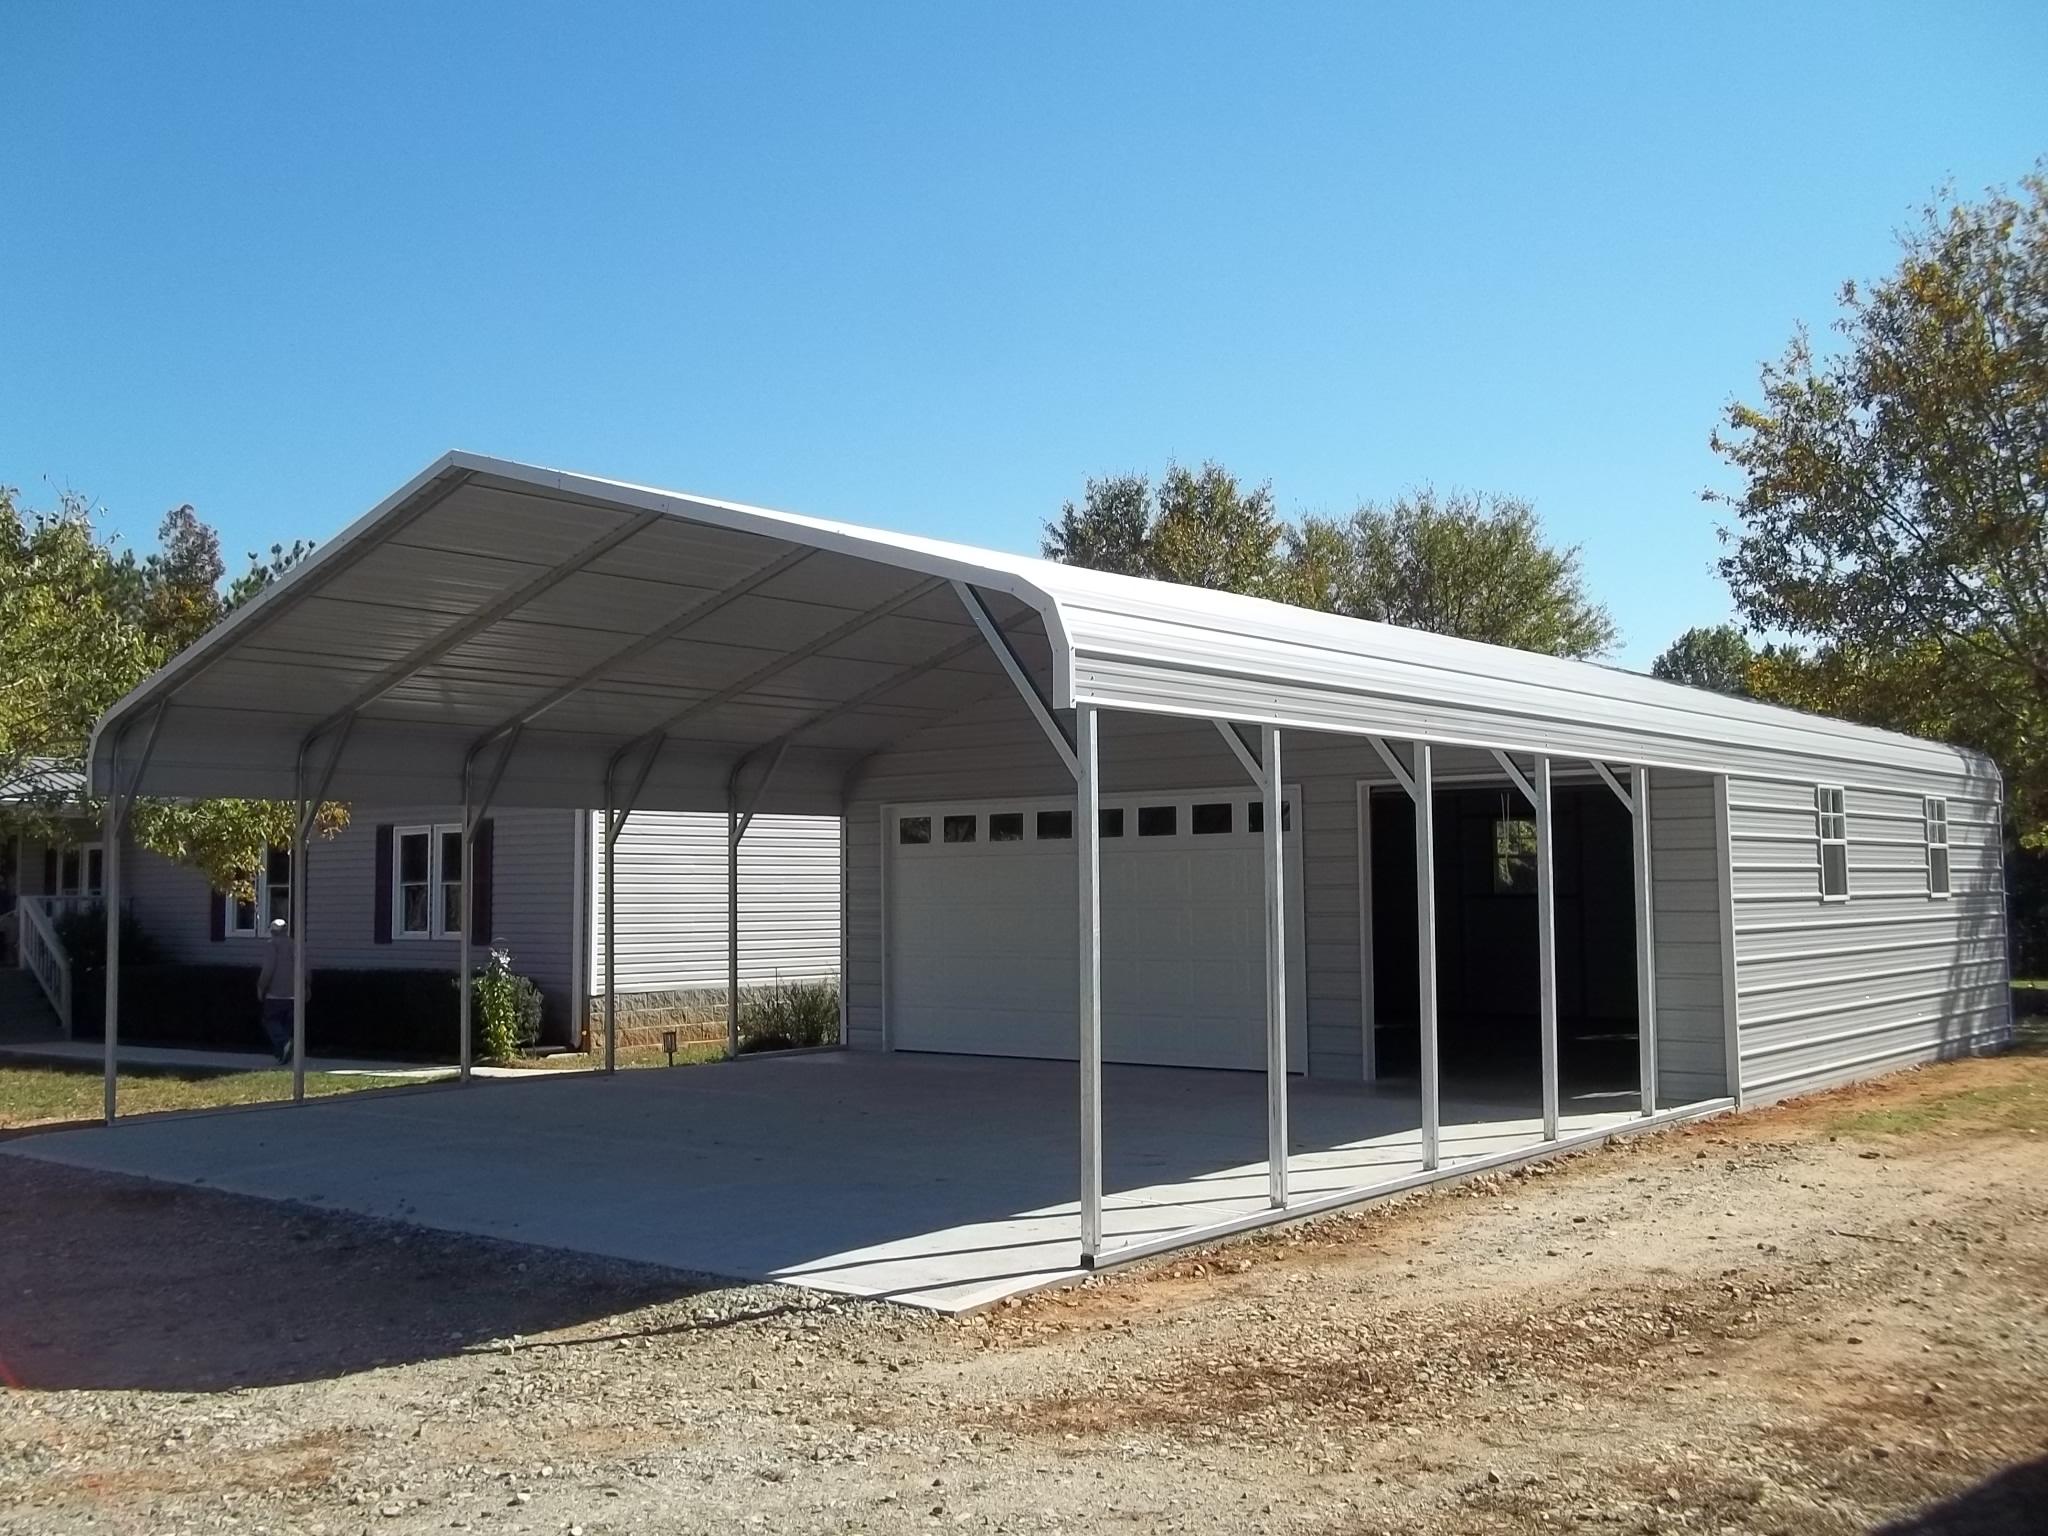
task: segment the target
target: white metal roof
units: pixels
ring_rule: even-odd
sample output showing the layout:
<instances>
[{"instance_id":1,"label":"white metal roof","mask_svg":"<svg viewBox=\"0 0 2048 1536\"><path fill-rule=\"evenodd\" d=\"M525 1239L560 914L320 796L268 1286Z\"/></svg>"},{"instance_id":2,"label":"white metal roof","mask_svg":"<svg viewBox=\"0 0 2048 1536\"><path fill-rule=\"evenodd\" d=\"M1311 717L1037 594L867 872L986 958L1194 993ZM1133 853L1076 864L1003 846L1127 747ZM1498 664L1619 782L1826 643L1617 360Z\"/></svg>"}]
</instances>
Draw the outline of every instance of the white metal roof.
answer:
<instances>
[{"instance_id":1,"label":"white metal roof","mask_svg":"<svg viewBox=\"0 0 2048 1536\"><path fill-rule=\"evenodd\" d=\"M102 720L91 750L94 787L109 788L116 743L131 764L155 728L142 794L291 796L302 743L323 726L322 751L355 719L329 793L374 804L458 798L466 756L516 724L519 738L496 790L499 803L586 808L601 802L607 767L620 747L661 734L666 743L637 803L657 809L723 809L734 765L787 743L785 765L762 809L832 813L860 762L1009 684L952 583L976 589L1055 709L1086 701L1108 707L1709 770L1797 773L1831 763L1997 783L1989 761L1960 749L1669 684L1626 672L1197 589L461 453L448 454L321 548L314 557L146 681Z\"/></svg>"}]
</instances>

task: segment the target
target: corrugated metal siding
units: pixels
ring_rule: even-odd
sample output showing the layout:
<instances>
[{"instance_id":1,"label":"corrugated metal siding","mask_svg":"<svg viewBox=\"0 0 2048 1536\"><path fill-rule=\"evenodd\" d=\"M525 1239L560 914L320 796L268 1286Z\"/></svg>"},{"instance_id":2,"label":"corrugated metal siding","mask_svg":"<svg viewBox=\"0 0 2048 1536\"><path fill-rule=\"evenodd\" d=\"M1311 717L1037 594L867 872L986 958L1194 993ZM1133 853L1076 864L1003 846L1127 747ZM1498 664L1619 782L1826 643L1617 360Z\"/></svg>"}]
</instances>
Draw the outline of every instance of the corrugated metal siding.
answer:
<instances>
[{"instance_id":1,"label":"corrugated metal siding","mask_svg":"<svg viewBox=\"0 0 2048 1536\"><path fill-rule=\"evenodd\" d=\"M1663 768L1652 773L1652 842L1658 988L1660 1100L1682 1104L1729 1093L1725 953L1733 942L1740 988L1742 1078L1748 1095L1772 1096L2005 1037L2004 935L1995 802L1974 772L1886 791L1848 786L1853 900L1841 905L1820 902L1811 785L1754 776L1729 781L1734 938L1724 937L1715 776ZM882 991L879 811L883 803L935 798L971 785L977 794L1059 794L1064 776L1031 721L1005 697L997 697L872 762L857 788L849 894L855 959L849 977L850 1042L879 1047ZM1302 784L1311 1073L1348 1078L1360 1072L1355 780L1386 783L1385 771L1362 741L1288 732L1282 744L1286 774ZM1105 789L1180 788L1227 781L1231 760L1208 723L1111 712L1102 722ZM1919 784L1949 792L1954 894L1947 902L1926 896ZM1491 774L1491 760L1476 751L1440 752L1439 779ZM1872 966L1872 950L1901 956L1896 965Z\"/></svg>"},{"instance_id":2,"label":"corrugated metal siding","mask_svg":"<svg viewBox=\"0 0 2048 1536\"><path fill-rule=\"evenodd\" d=\"M547 1028L555 1039L569 1026L574 981L575 813L508 809L494 813L493 938L507 944L516 968L536 981L547 999ZM315 966L358 969L440 968L455 973L460 947L455 939L375 942L375 827L459 823L460 811L448 806L378 808L352 806L351 824L333 839L312 842L308 865L308 961ZM134 893L136 918L176 961L199 964L256 963L257 940L209 940L208 892L203 875L144 850L131 848L125 878Z\"/></svg>"},{"instance_id":3,"label":"corrugated metal siding","mask_svg":"<svg viewBox=\"0 0 2048 1536\"><path fill-rule=\"evenodd\" d=\"M629 818L615 852L619 886L616 908L617 990L623 993L725 987L727 976L727 823L724 815L637 812ZM833 977L839 973L839 823L835 817L756 816L741 846L740 972L743 985ZM592 988L602 987L603 859L593 857L591 959ZM602 830L593 817L592 846L602 849Z\"/></svg>"},{"instance_id":4,"label":"corrugated metal siding","mask_svg":"<svg viewBox=\"0 0 2048 1536\"><path fill-rule=\"evenodd\" d=\"M1719 861L1715 805L1716 781L1710 776L1660 769L1650 775L1653 936L1656 952L1657 1096L1660 1106L1673 1107L1727 1095Z\"/></svg>"},{"instance_id":5,"label":"corrugated metal siding","mask_svg":"<svg viewBox=\"0 0 2048 1536\"><path fill-rule=\"evenodd\" d=\"M2010 1034L1999 801L1977 780L1961 776L1923 789L1947 795L1953 894L1945 900L1928 895L1921 784L1887 788L1858 781L1855 767L1814 782L1843 784L1848 827L1849 899L1822 900L1813 783L1731 776L1727 798L1744 1096L1766 1099L2003 1042Z\"/></svg>"}]
</instances>

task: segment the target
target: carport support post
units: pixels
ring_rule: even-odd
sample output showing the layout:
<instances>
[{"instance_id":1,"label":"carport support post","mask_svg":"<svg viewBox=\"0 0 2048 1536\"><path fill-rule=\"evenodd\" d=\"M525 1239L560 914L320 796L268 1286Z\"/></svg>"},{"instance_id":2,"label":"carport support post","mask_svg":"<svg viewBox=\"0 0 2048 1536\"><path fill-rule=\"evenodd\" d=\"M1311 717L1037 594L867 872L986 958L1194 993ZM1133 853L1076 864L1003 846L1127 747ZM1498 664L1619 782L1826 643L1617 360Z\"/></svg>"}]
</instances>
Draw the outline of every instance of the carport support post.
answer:
<instances>
[{"instance_id":1,"label":"carport support post","mask_svg":"<svg viewBox=\"0 0 2048 1536\"><path fill-rule=\"evenodd\" d=\"M1639 765L1632 770L1632 791L1634 878L1636 910L1637 997L1641 1111L1645 1116L1656 1113L1658 1080L1655 967L1649 770Z\"/></svg>"},{"instance_id":2,"label":"carport support post","mask_svg":"<svg viewBox=\"0 0 2048 1536\"><path fill-rule=\"evenodd\" d=\"M1075 828L1078 874L1078 1051L1080 1151L1080 1232L1082 1265L1092 1267L1102 1247L1103 1164L1102 1157L1102 1100L1101 937L1097 715L1094 705L1080 704L1075 712L1076 801Z\"/></svg>"},{"instance_id":3,"label":"carport support post","mask_svg":"<svg viewBox=\"0 0 2048 1536\"><path fill-rule=\"evenodd\" d=\"M1540 753L1534 759L1532 781L1536 827L1537 918L1539 947L1539 1003L1543 1133L1545 1140L1555 1140L1559 1133L1559 1066L1555 928L1555 861L1551 760Z\"/></svg>"},{"instance_id":4,"label":"carport support post","mask_svg":"<svg viewBox=\"0 0 2048 1536\"><path fill-rule=\"evenodd\" d=\"M603 872L604 902L602 916L603 934L604 993L603 1012L605 1073L616 1071L616 1012L614 954L615 932L615 830L611 774L607 772L603 815Z\"/></svg>"},{"instance_id":5,"label":"carport support post","mask_svg":"<svg viewBox=\"0 0 2048 1536\"><path fill-rule=\"evenodd\" d=\"M727 1059L736 1059L739 1052L739 936L740 906L739 897L741 828L735 789L728 789L727 906Z\"/></svg>"},{"instance_id":6,"label":"carport support post","mask_svg":"<svg viewBox=\"0 0 2048 1536\"><path fill-rule=\"evenodd\" d=\"M306 789L302 781L299 798L294 803L293 841L290 856L289 936L292 948L293 1045L293 1099L296 1104L304 1101L308 961L307 956L308 928L305 903L308 881L306 868L308 823L313 815L313 803L303 798Z\"/></svg>"},{"instance_id":7,"label":"carport support post","mask_svg":"<svg viewBox=\"0 0 2048 1536\"><path fill-rule=\"evenodd\" d=\"M1288 1152L1286 948L1284 928L1284 796L1280 754L1280 730L1269 725L1262 730L1262 759L1265 799L1263 841L1267 997L1266 1052L1269 1185L1269 1206L1283 1210L1288 1202Z\"/></svg>"},{"instance_id":8,"label":"carport support post","mask_svg":"<svg viewBox=\"0 0 2048 1536\"><path fill-rule=\"evenodd\" d=\"M1418 1017L1420 1060L1420 1100L1422 1153L1424 1170L1435 1170L1439 1163L1440 1121L1440 1092L1433 844L1433 809L1430 744L1419 740L1413 744L1413 795L1415 810L1416 885L1418 928Z\"/></svg>"},{"instance_id":9,"label":"carport support post","mask_svg":"<svg viewBox=\"0 0 2048 1536\"><path fill-rule=\"evenodd\" d=\"M466 1083L471 1077L473 1016L472 929L475 906L473 899L473 852L469 776L465 770L460 833L460 898L461 904L458 949L459 1027L459 1081Z\"/></svg>"},{"instance_id":10,"label":"carport support post","mask_svg":"<svg viewBox=\"0 0 2048 1536\"><path fill-rule=\"evenodd\" d=\"M106 802L103 838L103 892L107 914L104 1013L104 1117L110 1126L116 1118L118 1025L120 968L121 840L127 805L117 780L115 790Z\"/></svg>"}]
</instances>

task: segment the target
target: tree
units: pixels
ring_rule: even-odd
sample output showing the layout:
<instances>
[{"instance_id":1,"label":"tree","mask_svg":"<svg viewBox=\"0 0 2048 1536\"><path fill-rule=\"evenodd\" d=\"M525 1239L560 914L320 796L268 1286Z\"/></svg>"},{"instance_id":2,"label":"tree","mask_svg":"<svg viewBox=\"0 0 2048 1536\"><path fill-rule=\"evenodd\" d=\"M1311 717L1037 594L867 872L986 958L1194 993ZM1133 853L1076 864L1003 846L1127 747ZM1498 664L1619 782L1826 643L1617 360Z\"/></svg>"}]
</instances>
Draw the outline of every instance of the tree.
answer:
<instances>
[{"instance_id":1,"label":"tree","mask_svg":"<svg viewBox=\"0 0 2048 1536\"><path fill-rule=\"evenodd\" d=\"M1652 677L1740 697L1751 695L1749 672L1758 654L1741 627L1729 623L1711 627L1690 627L1651 663Z\"/></svg>"},{"instance_id":2,"label":"tree","mask_svg":"<svg viewBox=\"0 0 2048 1536\"><path fill-rule=\"evenodd\" d=\"M1285 578L1277 557L1288 530L1277 514L1269 485L1245 490L1231 473L1211 461L1195 472L1170 464L1155 493L1147 476L1130 474L1088 480L1082 504L1066 503L1058 520L1044 524L1042 550L1047 558L1103 570L1258 596L1276 596Z\"/></svg>"},{"instance_id":3,"label":"tree","mask_svg":"<svg viewBox=\"0 0 2048 1536\"><path fill-rule=\"evenodd\" d=\"M89 503L67 492L51 512L23 513L15 491L0 487L0 779L14 791L0 813L12 829L48 834L79 810L75 789L93 726L102 714L150 673L218 623L234 602L259 590L310 548L275 549L269 567L251 557L251 570L236 582L233 597L223 599L218 586L226 572L217 534L187 505L168 513L159 527L158 549L142 560L96 533ZM140 802L131 821L139 844L202 869L216 885L248 895L268 844L290 841L293 811L283 802L220 800L192 803ZM345 805L322 805L315 829L329 837L348 822Z\"/></svg>"},{"instance_id":4,"label":"tree","mask_svg":"<svg viewBox=\"0 0 2048 1536\"><path fill-rule=\"evenodd\" d=\"M1707 496L1735 513L1721 570L1749 627L1781 631L1812 647L1759 677L1775 697L1807 702L1877 724L1956 740L1993 753L2005 766L2016 825L2030 846L2048 845L2048 371L2048 177L2036 172L2014 197L1995 190L1976 204L1947 197L1902 236L1898 270L1870 287L1843 286L1836 349L1819 356L1803 329L1761 376L1761 404L1732 403L1711 444L1743 477L1740 491Z\"/></svg>"},{"instance_id":5,"label":"tree","mask_svg":"<svg viewBox=\"0 0 2048 1536\"><path fill-rule=\"evenodd\" d=\"M0 486L0 778L15 797L12 820L43 824L69 790L62 764L76 764L98 715L149 668L154 651L132 600L142 588L116 576L114 565L94 535L85 503L67 492L54 512L25 514L12 490Z\"/></svg>"},{"instance_id":6,"label":"tree","mask_svg":"<svg viewBox=\"0 0 2048 1536\"><path fill-rule=\"evenodd\" d=\"M1583 658L1605 654L1619 635L1606 609L1591 601L1585 590L1579 549L1549 546L1531 503L1518 498L1457 492L1441 496L1428 487L1383 506L1367 503L1346 521L1307 518L1290 539L1288 587L1305 604L1356 617L1554 655Z\"/></svg>"},{"instance_id":7,"label":"tree","mask_svg":"<svg viewBox=\"0 0 2048 1536\"><path fill-rule=\"evenodd\" d=\"M249 568L230 585L225 604L226 611L232 612L262 593L312 555L316 546L311 541L295 540L289 548L277 542L272 545L267 559L254 550L248 553Z\"/></svg>"}]
</instances>

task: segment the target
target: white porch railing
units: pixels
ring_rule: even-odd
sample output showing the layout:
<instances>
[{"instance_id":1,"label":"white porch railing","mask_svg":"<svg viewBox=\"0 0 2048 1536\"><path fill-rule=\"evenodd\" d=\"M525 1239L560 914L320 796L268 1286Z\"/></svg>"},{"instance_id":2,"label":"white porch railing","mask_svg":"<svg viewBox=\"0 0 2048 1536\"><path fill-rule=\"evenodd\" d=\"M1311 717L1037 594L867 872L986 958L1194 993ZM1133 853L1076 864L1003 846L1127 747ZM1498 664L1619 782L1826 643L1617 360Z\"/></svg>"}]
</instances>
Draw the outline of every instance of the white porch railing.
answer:
<instances>
[{"instance_id":1,"label":"white porch railing","mask_svg":"<svg viewBox=\"0 0 2048 1536\"><path fill-rule=\"evenodd\" d=\"M70 959L54 928L50 914L45 911L39 898L27 898L18 902L21 965L34 976L57 1015L64 1035L69 1038L72 1022L72 976Z\"/></svg>"}]
</instances>

